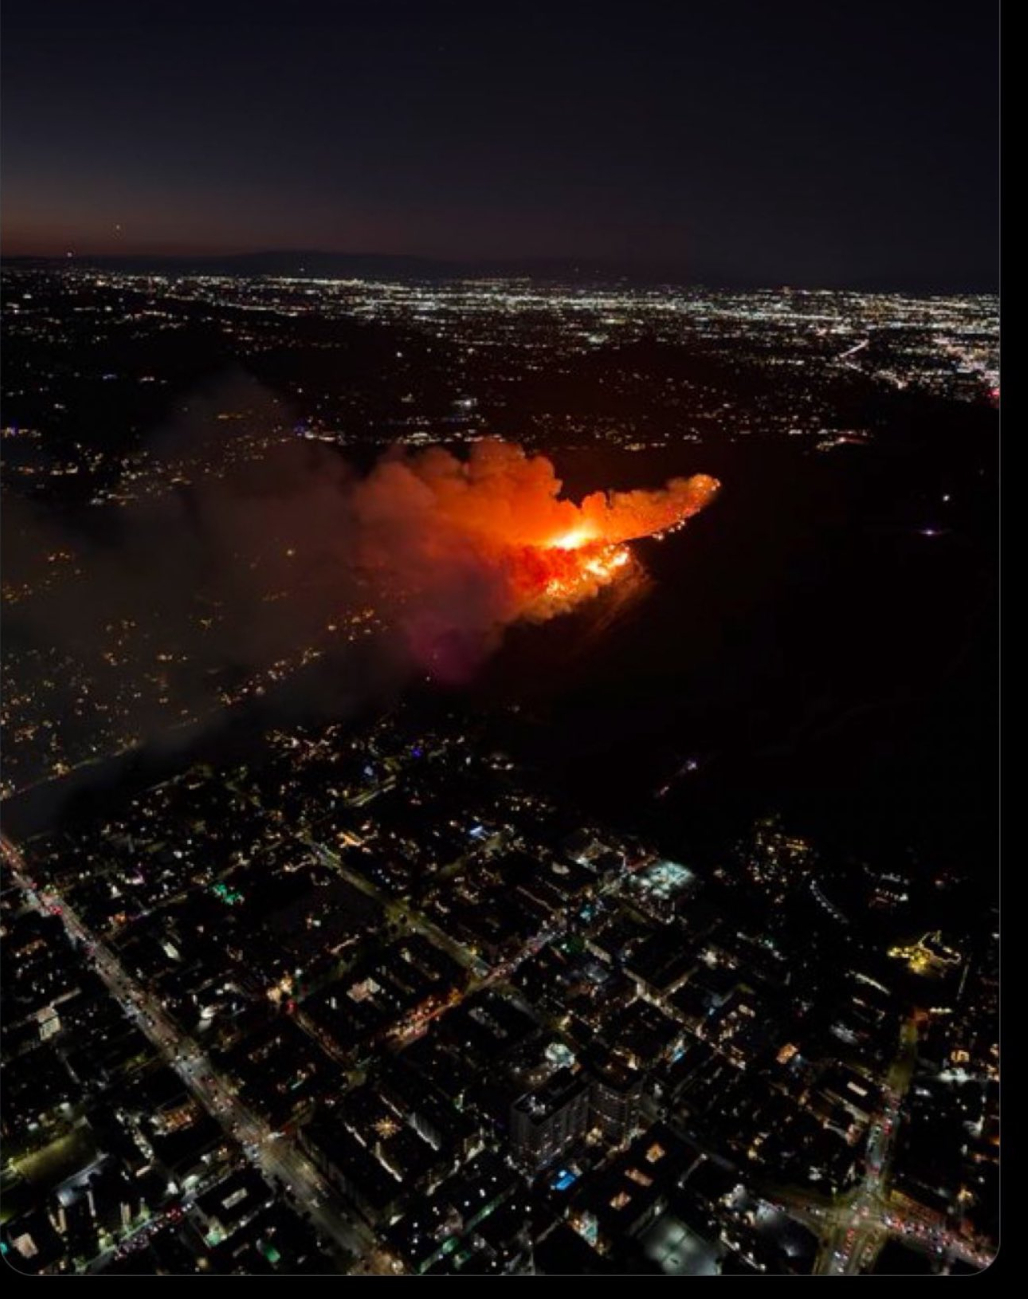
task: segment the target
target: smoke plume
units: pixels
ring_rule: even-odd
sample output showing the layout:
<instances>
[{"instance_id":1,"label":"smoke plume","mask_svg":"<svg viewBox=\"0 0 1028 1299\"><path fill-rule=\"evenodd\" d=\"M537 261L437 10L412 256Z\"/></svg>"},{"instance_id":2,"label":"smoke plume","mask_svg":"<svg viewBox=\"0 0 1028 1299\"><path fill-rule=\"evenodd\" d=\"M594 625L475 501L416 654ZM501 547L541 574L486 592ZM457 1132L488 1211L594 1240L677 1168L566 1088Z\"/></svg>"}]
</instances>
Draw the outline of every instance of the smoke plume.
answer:
<instances>
[{"instance_id":1,"label":"smoke plume","mask_svg":"<svg viewBox=\"0 0 1028 1299\"><path fill-rule=\"evenodd\" d=\"M152 455L154 486L127 504L67 513L7 496L5 515L5 669L10 713L3 787L7 793L87 761L220 715L235 704L316 685L321 701L336 688L349 699L360 698L368 668L397 680L411 668L445 682L465 681L515 620L543 620L576 607L613 583L626 583L640 571L626 541L677 527L712 499L718 484L705 475L673 480L661 491L594 492L579 503L566 498L550 459L496 439L475 443L464 456L442 449L388 451L363 478L330 446L272 433L282 414L269 403L256 455L249 412L261 412L262 393L235 386L210 398L211 410L244 407L250 440L227 446L222 416L205 416L194 431L172 430L176 461L162 444Z\"/></svg>"},{"instance_id":2,"label":"smoke plume","mask_svg":"<svg viewBox=\"0 0 1028 1299\"><path fill-rule=\"evenodd\" d=\"M635 562L623 542L678 527L712 500L719 484L707 475L673 480L660 491L595 492L578 504L561 496L562 484L547 456L529 454L517 445L489 438L473 444L466 460L438 447L416 453L394 452L380 461L366 479L353 486L350 503L355 567L386 602L394 605L418 664L448 675L445 647L494 640L508 624L520 618L543 619L568 610L630 572Z\"/></svg>"}]
</instances>

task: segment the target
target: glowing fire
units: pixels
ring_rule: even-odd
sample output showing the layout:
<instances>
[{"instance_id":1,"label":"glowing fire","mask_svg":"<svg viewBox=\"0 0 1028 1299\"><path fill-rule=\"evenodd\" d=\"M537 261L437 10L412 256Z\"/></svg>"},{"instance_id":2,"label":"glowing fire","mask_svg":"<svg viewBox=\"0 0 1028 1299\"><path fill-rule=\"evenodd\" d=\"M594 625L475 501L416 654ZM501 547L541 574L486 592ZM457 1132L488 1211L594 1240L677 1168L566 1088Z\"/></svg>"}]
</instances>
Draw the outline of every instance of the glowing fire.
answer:
<instances>
[{"instance_id":1,"label":"glowing fire","mask_svg":"<svg viewBox=\"0 0 1028 1299\"><path fill-rule=\"evenodd\" d=\"M608 585L624 572L631 563L632 557L627 547L621 545L609 546L598 542L588 546L584 541L576 548L567 545L563 538L553 549L571 553L574 562L548 580L544 589L546 597L570 603L589 593L589 587Z\"/></svg>"},{"instance_id":2,"label":"glowing fire","mask_svg":"<svg viewBox=\"0 0 1028 1299\"><path fill-rule=\"evenodd\" d=\"M474 443L464 459L440 447L416 453L393 452L383 458L351 494L357 561L363 572L380 574L380 590L404 593L403 624L416 661L439 673L445 659L453 676L465 670L465 645L486 643L519 617L538 621L559 614L640 570L626 541L674 532L709 503L720 489L717 480L704 474L672 479L660 489L596 491L577 502L562 495L562 484L548 458L494 438Z\"/></svg>"},{"instance_id":3,"label":"glowing fire","mask_svg":"<svg viewBox=\"0 0 1028 1299\"><path fill-rule=\"evenodd\" d=\"M580 527L567 532L552 542L552 548L571 550L579 549L595 539L595 534L589 529Z\"/></svg>"}]
</instances>

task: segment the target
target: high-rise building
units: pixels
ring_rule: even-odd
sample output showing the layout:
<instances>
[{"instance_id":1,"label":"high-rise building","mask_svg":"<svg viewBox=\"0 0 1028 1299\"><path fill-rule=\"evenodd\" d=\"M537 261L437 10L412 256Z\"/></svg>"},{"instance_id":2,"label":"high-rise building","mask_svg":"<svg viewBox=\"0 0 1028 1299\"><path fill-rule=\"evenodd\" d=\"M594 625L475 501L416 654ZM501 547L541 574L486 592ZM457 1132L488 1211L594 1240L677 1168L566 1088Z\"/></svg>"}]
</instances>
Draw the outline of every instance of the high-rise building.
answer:
<instances>
[{"instance_id":1,"label":"high-rise building","mask_svg":"<svg viewBox=\"0 0 1028 1299\"><path fill-rule=\"evenodd\" d=\"M612 1057L590 1060L589 1066L593 1076L590 1097L590 1125L600 1130L607 1141L614 1145L620 1145L630 1140L638 1128L642 1087L642 1074Z\"/></svg>"},{"instance_id":2,"label":"high-rise building","mask_svg":"<svg viewBox=\"0 0 1028 1299\"><path fill-rule=\"evenodd\" d=\"M562 1068L552 1075L541 1088L523 1095L512 1104L510 1128L513 1156L524 1167L534 1172L544 1167L565 1150L588 1130L590 1110L590 1080L584 1073Z\"/></svg>"}]
</instances>

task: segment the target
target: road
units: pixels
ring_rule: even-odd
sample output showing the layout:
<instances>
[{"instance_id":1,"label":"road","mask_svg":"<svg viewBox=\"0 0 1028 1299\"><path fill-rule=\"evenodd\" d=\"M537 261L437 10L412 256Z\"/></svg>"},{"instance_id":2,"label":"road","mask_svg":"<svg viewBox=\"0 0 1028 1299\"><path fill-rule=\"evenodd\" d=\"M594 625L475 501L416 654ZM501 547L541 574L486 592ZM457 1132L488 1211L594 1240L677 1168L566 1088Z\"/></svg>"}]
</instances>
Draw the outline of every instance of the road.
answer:
<instances>
[{"instance_id":1,"label":"road","mask_svg":"<svg viewBox=\"0 0 1028 1299\"><path fill-rule=\"evenodd\" d=\"M890 1237L898 1237L940 1258L958 1258L976 1267L986 1267L992 1257L947 1227L923 1222L894 1203L887 1184L902 1102L909 1087L917 1057L917 1029L915 1020L909 1018L902 1026L898 1053L889 1071L883 1091L883 1106L873 1121L868 1139L866 1175L856 1188L830 1202L796 1193L773 1195L772 1202L816 1232L822 1240L814 1269L816 1275L851 1275L871 1270L881 1249Z\"/></svg>"},{"instance_id":2,"label":"road","mask_svg":"<svg viewBox=\"0 0 1028 1299\"><path fill-rule=\"evenodd\" d=\"M6 836L0 835L0 850L31 905L41 912L59 916L69 937L83 947L102 981L133 1023L144 1033L197 1099L243 1149L246 1159L273 1183L278 1182L299 1213L306 1214L319 1233L348 1256L370 1254L374 1246L374 1235L364 1224L346 1216L332 1191L304 1153L290 1140L273 1131L244 1105L226 1079L220 1077L195 1041L175 1025L148 991L128 974L111 951L90 932L59 893L52 889L36 890L18 849Z\"/></svg>"},{"instance_id":3,"label":"road","mask_svg":"<svg viewBox=\"0 0 1028 1299\"><path fill-rule=\"evenodd\" d=\"M888 1236L886 1178L898 1124L901 1103L910 1082L916 1060L917 1032L915 1021L907 1019L901 1030L899 1051L889 1071L884 1090L884 1106L874 1120L868 1140L865 1175L861 1184L838 1208L834 1219L822 1239L822 1248L815 1266L815 1274L836 1275L857 1273L872 1266Z\"/></svg>"},{"instance_id":4,"label":"road","mask_svg":"<svg viewBox=\"0 0 1028 1299\"><path fill-rule=\"evenodd\" d=\"M566 932L568 925L567 919L553 919L525 941L519 950L495 966L490 966L473 952L447 934L410 903L386 894L359 872L348 866L343 856L313 836L309 830L299 837L315 854L319 861L378 904L389 920L402 922L410 929L426 937L470 972L471 977L460 1000L489 987L506 987L505 981L525 961ZM600 897L616 890L623 881L619 874L601 884L597 892ZM630 874L649 864L654 859L651 853L635 861L628 870ZM440 878L453 873L466 859L460 859L440 872ZM349 847L360 847L360 839L344 833L343 840ZM424 1025L419 1021L411 1025L414 1032L423 1031ZM452 1007L446 1006L433 1013L432 1017Z\"/></svg>"},{"instance_id":5,"label":"road","mask_svg":"<svg viewBox=\"0 0 1028 1299\"><path fill-rule=\"evenodd\" d=\"M422 935L446 952L459 964L469 971L470 977L464 991L444 1004L426 1012L417 1011L394 1027L391 1036L395 1045L404 1045L424 1033L431 1020L452 1009L466 998L489 987L503 987L507 978L523 962L564 931L566 925L555 923L545 927L525 943L519 951L500 964L492 967L448 935L411 904L385 894L358 872L351 869L340 855L326 845L308 837L304 841L322 863L380 905L388 919L404 923L409 929Z\"/></svg>"},{"instance_id":6,"label":"road","mask_svg":"<svg viewBox=\"0 0 1028 1299\"><path fill-rule=\"evenodd\" d=\"M343 858L331 848L309 837L301 836L301 840L313 851L320 862L334 871L355 888L376 901L390 920L404 922L412 929L428 938L464 967L484 975L488 968L479 958L451 938L408 903L385 894L358 872L348 867Z\"/></svg>"}]
</instances>

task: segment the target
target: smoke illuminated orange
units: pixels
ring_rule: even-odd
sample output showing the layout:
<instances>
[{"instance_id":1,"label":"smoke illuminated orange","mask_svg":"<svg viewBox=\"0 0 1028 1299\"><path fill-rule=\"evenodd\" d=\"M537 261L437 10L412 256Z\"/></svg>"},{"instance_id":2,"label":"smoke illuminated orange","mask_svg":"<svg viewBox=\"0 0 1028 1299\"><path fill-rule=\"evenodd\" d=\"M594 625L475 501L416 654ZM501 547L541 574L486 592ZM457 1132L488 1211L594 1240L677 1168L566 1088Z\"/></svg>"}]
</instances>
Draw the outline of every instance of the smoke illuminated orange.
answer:
<instances>
[{"instance_id":1,"label":"smoke illuminated orange","mask_svg":"<svg viewBox=\"0 0 1028 1299\"><path fill-rule=\"evenodd\" d=\"M590 530L583 528L577 528L555 539L551 544L554 548L573 550L584 546L596 538Z\"/></svg>"},{"instance_id":2,"label":"smoke illuminated orange","mask_svg":"<svg viewBox=\"0 0 1028 1299\"><path fill-rule=\"evenodd\" d=\"M358 527L360 565L385 577L387 589L402 590L417 645L471 629L500 628L520 618L541 620L566 611L634 570L636 562L624 542L676 530L711 501L720 484L705 474L673 479L659 490L596 491L577 503L561 496L562 485L549 459L510 443L489 439L472 444L467 460L439 447L416 453L396 452L383 459L353 492L352 505Z\"/></svg>"}]
</instances>

